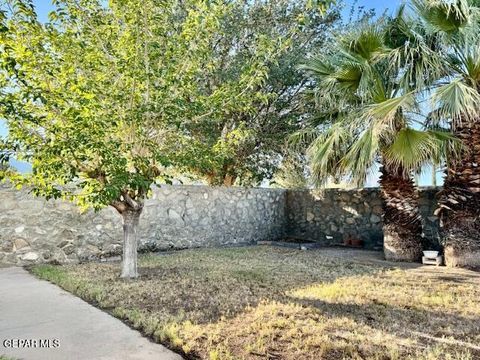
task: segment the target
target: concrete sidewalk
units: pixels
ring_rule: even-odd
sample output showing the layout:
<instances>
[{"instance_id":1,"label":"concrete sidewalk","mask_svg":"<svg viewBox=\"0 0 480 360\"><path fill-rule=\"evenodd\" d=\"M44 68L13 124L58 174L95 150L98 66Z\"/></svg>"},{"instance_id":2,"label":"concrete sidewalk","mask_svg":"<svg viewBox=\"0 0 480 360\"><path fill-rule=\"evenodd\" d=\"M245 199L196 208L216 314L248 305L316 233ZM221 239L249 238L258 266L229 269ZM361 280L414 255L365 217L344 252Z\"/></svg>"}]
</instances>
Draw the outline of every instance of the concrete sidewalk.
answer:
<instances>
[{"instance_id":1,"label":"concrete sidewalk","mask_svg":"<svg viewBox=\"0 0 480 360\"><path fill-rule=\"evenodd\" d=\"M87 360L91 359L114 360L126 359L151 360L182 360L181 356L172 352L161 345L153 343L115 318L52 284L38 279L19 267L0 268L0 354L16 359L36 360L75 359ZM19 339L29 341L23 345L38 346L31 348L25 347L19 348ZM49 344L51 348L39 347Z\"/></svg>"}]
</instances>

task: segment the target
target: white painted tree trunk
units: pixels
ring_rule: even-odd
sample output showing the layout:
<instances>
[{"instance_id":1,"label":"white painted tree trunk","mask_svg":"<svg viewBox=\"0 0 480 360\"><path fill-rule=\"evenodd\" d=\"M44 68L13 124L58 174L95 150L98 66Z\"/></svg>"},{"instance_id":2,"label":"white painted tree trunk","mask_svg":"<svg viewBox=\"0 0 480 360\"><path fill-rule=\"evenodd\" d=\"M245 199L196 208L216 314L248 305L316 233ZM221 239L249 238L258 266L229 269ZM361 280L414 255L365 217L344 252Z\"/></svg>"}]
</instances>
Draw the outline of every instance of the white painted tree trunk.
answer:
<instances>
[{"instance_id":1,"label":"white painted tree trunk","mask_svg":"<svg viewBox=\"0 0 480 360\"><path fill-rule=\"evenodd\" d=\"M123 245L123 256L121 278L131 279L138 277L137 266L137 233L140 215L141 215L142 209L140 208L139 210L129 209L122 213L123 221L124 240Z\"/></svg>"}]
</instances>

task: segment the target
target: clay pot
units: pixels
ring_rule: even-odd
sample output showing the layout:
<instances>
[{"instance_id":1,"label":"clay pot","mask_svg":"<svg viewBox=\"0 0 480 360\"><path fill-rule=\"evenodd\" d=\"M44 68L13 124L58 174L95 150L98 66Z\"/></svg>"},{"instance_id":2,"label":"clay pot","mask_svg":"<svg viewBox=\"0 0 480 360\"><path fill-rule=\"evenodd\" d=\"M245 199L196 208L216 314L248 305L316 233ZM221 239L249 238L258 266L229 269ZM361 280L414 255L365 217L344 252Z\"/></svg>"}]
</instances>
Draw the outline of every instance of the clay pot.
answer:
<instances>
[{"instance_id":1,"label":"clay pot","mask_svg":"<svg viewBox=\"0 0 480 360\"><path fill-rule=\"evenodd\" d=\"M353 238L352 240L351 238L351 245L355 247L361 247L363 246L363 242L362 240L357 238Z\"/></svg>"}]
</instances>

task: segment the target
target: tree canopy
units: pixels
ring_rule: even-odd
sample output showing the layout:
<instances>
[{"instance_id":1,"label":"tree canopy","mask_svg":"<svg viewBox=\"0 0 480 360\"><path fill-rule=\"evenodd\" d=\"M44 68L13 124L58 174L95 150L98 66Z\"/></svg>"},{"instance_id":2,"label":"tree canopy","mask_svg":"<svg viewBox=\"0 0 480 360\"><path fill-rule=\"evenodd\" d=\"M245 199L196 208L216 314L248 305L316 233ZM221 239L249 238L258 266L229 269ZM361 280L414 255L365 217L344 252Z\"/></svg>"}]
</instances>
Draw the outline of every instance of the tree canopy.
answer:
<instances>
[{"instance_id":1,"label":"tree canopy","mask_svg":"<svg viewBox=\"0 0 480 360\"><path fill-rule=\"evenodd\" d=\"M294 143L306 141L309 145L307 151L312 167L312 174L316 184L321 184L328 180L329 176L350 178L355 184L363 184L369 172L379 163L398 169L407 177L427 163L436 162L446 155L446 148L454 149L456 142L445 130L429 128L418 119L421 108L420 104L421 100L414 85L408 79L410 72L406 71L403 62L399 66L393 59L403 48L408 39L400 35L399 27L404 25L402 11L398 14L392 18L387 17L361 23L353 29L339 34L329 48L324 49L323 53L310 59L303 67L312 80L313 94L317 112L307 120L305 129L295 134L292 140Z\"/></svg>"},{"instance_id":2,"label":"tree canopy","mask_svg":"<svg viewBox=\"0 0 480 360\"><path fill-rule=\"evenodd\" d=\"M55 1L56 8L47 24L40 24L31 1L8 1L2 12L1 45L2 49L1 70L2 107L0 116L8 121L9 133L4 149L14 149L16 157L32 163L33 173L26 176L12 178L13 182L30 184L36 193L48 197L69 197L85 207L99 208L112 203L128 193L131 198L143 197L151 185L162 173L162 168L171 164L169 149L189 123L199 123L207 116L216 116L245 106L247 89L263 81L264 65L261 58L242 73L240 82L236 88L227 83L206 91L207 79L219 69L213 46L214 34L220 35L222 19L232 11L232 6L219 2L195 1L166 1L160 5L155 1L111 1L107 7L102 1L66 1ZM65 185L76 183L74 190Z\"/></svg>"},{"instance_id":3,"label":"tree canopy","mask_svg":"<svg viewBox=\"0 0 480 360\"><path fill-rule=\"evenodd\" d=\"M325 12L325 8L311 1L276 0L272 1L240 1L232 3L232 10L220 24L221 30L214 39L214 56L219 66L207 80L206 90L210 92L220 86L230 86L233 103L224 105L225 111L217 116L210 116L200 123L191 122L187 127L189 136L184 139L190 146L184 150L192 154L187 159L196 157L197 161L186 164L185 169L213 184L231 185L235 183L243 185L257 184L266 178L270 178L281 159L286 137L295 130L309 103L304 101L302 91L306 82L296 67L307 54L322 46L328 38L328 34L339 18L339 10L335 6ZM245 83L245 75L257 72L255 83Z\"/></svg>"}]
</instances>

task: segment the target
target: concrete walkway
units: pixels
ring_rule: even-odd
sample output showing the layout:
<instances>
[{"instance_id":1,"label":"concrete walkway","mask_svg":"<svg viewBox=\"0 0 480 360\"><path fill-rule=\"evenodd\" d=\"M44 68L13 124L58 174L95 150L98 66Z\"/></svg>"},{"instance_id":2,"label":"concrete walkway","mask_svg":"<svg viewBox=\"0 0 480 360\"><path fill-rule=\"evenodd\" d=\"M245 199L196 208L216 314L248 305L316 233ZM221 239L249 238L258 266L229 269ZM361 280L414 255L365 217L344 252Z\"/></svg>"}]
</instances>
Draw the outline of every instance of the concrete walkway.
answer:
<instances>
[{"instance_id":1,"label":"concrete walkway","mask_svg":"<svg viewBox=\"0 0 480 360\"><path fill-rule=\"evenodd\" d=\"M92 359L111 360L129 359L148 360L181 360L182 358L161 345L153 343L115 318L50 283L35 278L22 268L16 267L0 268L0 354L16 359L34 360L77 359L88 360ZM18 348L18 339L28 340L32 347L37 340L37 348ZM45 346L49 339L51 348L39 348L40 344ZM60 346L54 347L57 341Z\"/></svg>"}]
</instances>

